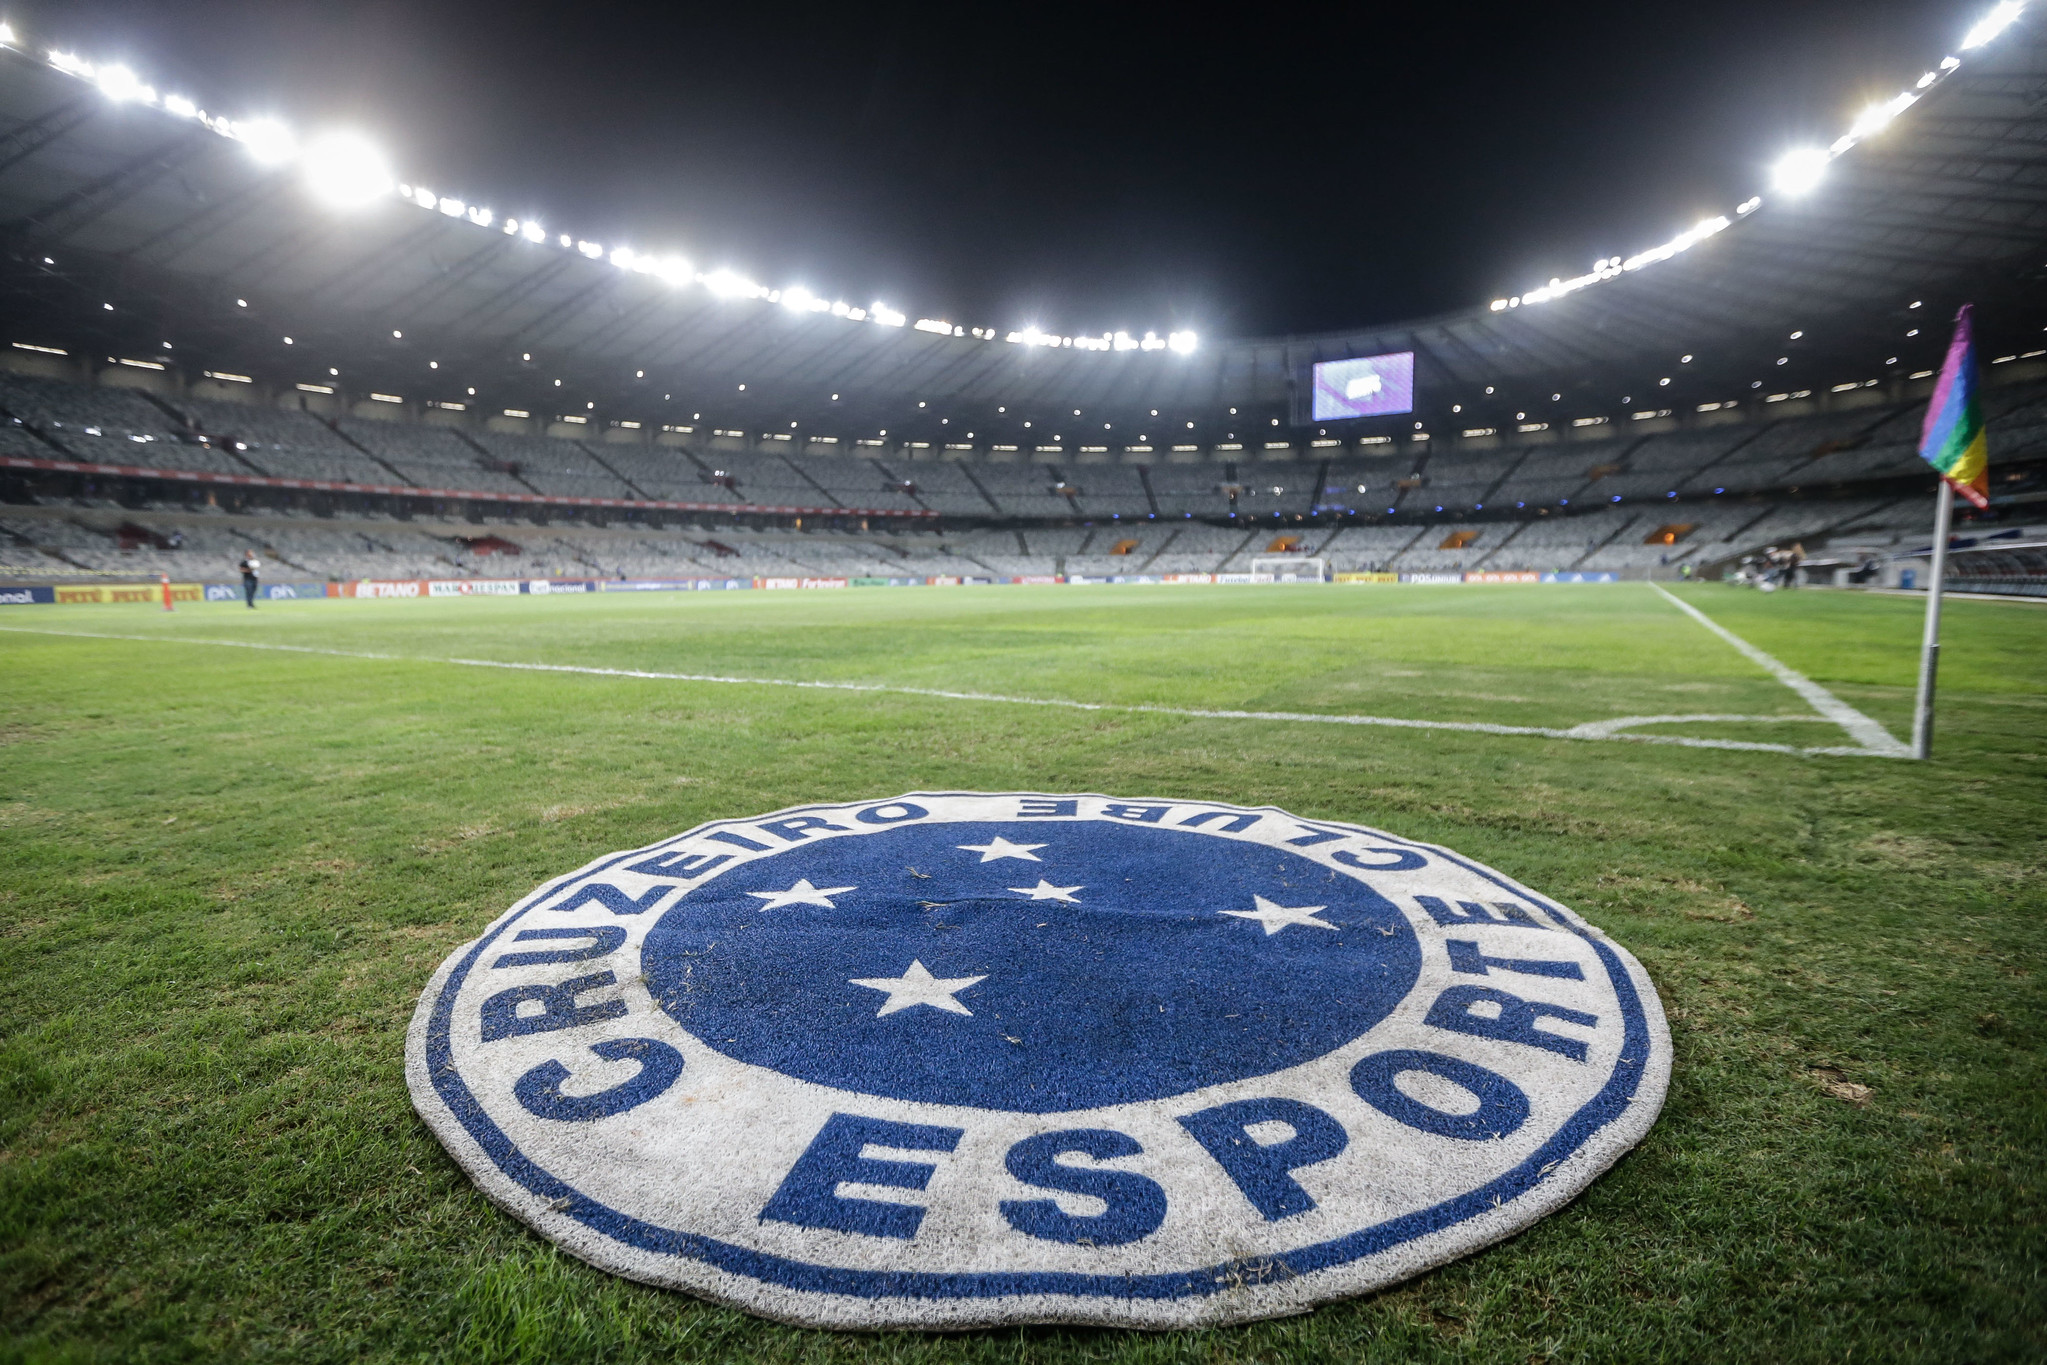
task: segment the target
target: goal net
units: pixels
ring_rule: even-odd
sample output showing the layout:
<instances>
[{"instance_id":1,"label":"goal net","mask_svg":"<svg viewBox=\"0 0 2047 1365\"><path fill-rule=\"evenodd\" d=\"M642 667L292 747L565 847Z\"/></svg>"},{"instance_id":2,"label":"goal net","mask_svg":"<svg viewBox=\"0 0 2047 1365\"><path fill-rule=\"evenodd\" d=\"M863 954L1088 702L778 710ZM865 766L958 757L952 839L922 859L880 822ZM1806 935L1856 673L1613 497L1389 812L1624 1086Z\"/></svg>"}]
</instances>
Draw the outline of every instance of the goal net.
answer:
<instances>
[{"instance_id":1,"label":"goal net","mask_svg":"<svg viewBox=\"0 0 2047 1365\"><path fill-rule=\"evenodd\" d=\"M1254 557L1251 562L1251 571L1254 576L1269 576L1273 582L1325 582L1329 579L1327 559L1315 556L1283 555L1264 555Z\"/></svg>"}]
</instances>

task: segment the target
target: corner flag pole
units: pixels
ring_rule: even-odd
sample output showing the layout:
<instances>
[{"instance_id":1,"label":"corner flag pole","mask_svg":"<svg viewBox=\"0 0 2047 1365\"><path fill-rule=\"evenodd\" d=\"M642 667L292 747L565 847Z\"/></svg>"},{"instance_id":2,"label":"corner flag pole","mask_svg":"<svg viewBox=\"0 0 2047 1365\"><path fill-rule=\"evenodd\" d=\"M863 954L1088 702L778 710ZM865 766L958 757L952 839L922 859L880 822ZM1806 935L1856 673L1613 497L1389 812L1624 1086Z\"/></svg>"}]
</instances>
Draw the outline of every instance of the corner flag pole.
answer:
<instances>
[{"instance_id":1,"label":"corner flag pole","mask_svg":"<svg viewBox=\"0 0 2047 1365\"><path fill-rule=\"evenodd\" d=\"M1958 490L1976 509L1988 508L1987 437L1977 394L1977 369L1973 344L1972 307L1965 304L1956 315L1954 335L1926 411L1920 442L1920 455L1940 476L1912 744L1915 759L1930 758L1943 586L1955 494Z\"/></svg>"},{"instance_id":2,"label":"corner flag pole","mask_svg":"<svg viewBox=\"0 0 2047 1365\"><path fill-rule=\"evenodd\" d=\"M1931 757L1931 751L1936 681L1939 656L1942 593L1954 497L1953 486L1943 478L1939 486L1934 533L1912 740L1913 757L1923 760Z\"/></svg>"}]
</instances>

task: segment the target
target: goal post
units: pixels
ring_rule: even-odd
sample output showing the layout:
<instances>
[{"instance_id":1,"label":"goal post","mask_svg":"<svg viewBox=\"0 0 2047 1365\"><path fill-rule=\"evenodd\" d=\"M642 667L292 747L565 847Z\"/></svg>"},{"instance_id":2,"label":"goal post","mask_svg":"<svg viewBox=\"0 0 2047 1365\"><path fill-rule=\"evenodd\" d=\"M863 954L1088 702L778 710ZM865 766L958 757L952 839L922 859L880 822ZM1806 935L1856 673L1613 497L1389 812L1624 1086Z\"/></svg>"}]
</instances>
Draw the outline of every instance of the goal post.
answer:
<instances>
[{"instance_id":1,"label":"goal post","mask_svg":"<svg viewBox=\"0 0 2047 1365\"><path fill-rule=\"evenodd\" d=\"M1324 557L1295 555L1262 555L1252 558L1251 571L1254 576L1270 575L1270 580L1276 582L1329 582L1328 561Z\"/></svg>"}]
</instances>

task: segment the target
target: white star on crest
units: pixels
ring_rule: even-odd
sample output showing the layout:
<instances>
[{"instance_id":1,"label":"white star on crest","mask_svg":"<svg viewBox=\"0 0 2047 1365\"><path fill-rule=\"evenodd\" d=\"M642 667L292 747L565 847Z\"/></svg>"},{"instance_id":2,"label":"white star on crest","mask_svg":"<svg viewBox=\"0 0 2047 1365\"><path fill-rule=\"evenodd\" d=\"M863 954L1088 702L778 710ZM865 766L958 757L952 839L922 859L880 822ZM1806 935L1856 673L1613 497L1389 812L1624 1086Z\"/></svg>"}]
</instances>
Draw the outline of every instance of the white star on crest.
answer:
<instances>
[{"instance_id":1,"label":"white star on crest","mask_svg":"<svg viewBox=\"0 0 2047 1365\"><path fill-rule=\"evenodd\" d=\"M1023 845L1011 842L998 836L988 844L955 846L963 850L982 853L981 863L1007 858L1031 861L1043 861L1036 857L1033 851L1048 846L1044 844Z\"/></svg>"},{"instance_id":2,"label":"white star on crest","mask_svg":"<svg viewBox=\"0 0 2047 1365\"><path fill-rule=\"evenodd\" d=\"M1041 878L1034 888L1007 888L1013 892L1026 895L1033 901L1052 900L1064 903L1078 903L1077 898L1070 894L1084 888L1081 884L1069 887L1056 887Z\"/></svg>"},{"instance_id":3,"label":"white star on crest","mask_svg":"<svg viewBox=\"0 0 2047 1365\"><path fill-rule=\"evenodd\" d=\"M1270 936L1295 925L1308 926L1337 931L1339 927L1314 918L1327 906L1297 907L1280 906L1264 897L1253 895L1257 909L1250 911L1220 911L1225 915L1254 920L1262 925L1266 935Z\"/></svg>"},{"instance_id":4,"label":"white star on crest","mask_svg":"<svg viewBox=\"0 0 2047 1365\"><path fill-rule=\"evenodd\" d=\"M877 1012L879 1018L898 1011L920 1005L969 1016L972 1012L953 998L954 994L987 979L985 975L951 979L934 978L919 960L914 960L903 975L896 978L850 979L849 984L886 992L888 997Z\"/></svg>"},{"instance_id":5,"label":"white star on crest","mask_svg":"<svg viewBox=\"0 0 2047 1365\"><path fill-rule=\"evenodd\" d=\"M817 889L807 878L798 880L792 887L780 892L751 892L745 894L762 899L764 903L759 909L764 911L794 904L813 905L831 909L836 908L829 897L858 889L853 886Z\"/></svg>"}]
</instances>

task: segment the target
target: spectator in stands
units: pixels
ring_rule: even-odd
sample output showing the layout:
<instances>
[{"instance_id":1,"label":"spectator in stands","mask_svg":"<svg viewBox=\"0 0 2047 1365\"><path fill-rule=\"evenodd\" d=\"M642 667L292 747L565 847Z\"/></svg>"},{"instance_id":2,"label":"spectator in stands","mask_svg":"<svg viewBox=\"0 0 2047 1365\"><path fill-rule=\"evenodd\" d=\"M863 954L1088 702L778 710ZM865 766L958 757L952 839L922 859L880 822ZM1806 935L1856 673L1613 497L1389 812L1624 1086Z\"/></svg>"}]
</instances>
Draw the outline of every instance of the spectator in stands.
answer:
<instances>
[{"instance_id":1,"label":"spectator in stands","mask_svg":"<svg viewBox=\"0 0 2047 1365\"><path fill-rule=\"evenodd\" d=\"M254 609L259 582L258 576L262 564L254 549L247 550L238 564L246 603L250 609Z\"/></svg>"}]
</instances>

